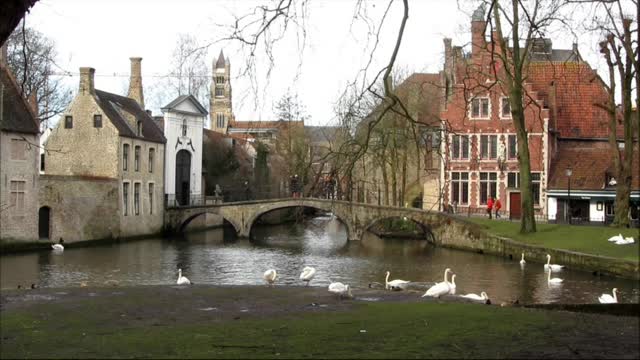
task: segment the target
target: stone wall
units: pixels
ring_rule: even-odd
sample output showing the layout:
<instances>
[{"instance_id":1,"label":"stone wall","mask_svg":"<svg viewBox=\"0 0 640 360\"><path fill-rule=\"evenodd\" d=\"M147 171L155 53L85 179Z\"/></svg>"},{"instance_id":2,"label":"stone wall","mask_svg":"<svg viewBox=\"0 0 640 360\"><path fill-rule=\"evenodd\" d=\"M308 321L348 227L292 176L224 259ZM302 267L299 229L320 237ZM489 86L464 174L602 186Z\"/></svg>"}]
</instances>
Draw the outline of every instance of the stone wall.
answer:
<instances>
[{"instance_id":1,"label":"stone wall","mask_svg":"<svg viewBox=\"0 0 640 360\"><path fill-rule=\"evenodd\" d=\"M0 137L0 239L12 241L33 241L38 239L38 195L39 179L38 175L39 157L39 149L31 144L39 144L38 136L31 134L21 134L1 131ZM24 207L19 209L11 205L11 181L24 182ZM15 160L12 155L12 141L19 141L18 145L22 148L22 153Z\"/></svg>"},{"instance_id":2,"label":"stone wall","mask_svg":"<svg viewBox=\"0 0 640 360\"><path fill-rule=\"evenodd\" d=\"M40 207L48 206L50 210L50 238L56 242L62 237L66 243L81 241L111 238L116 238L121 236L118 212L119 199L118 192L118 183L117 179L67 176L43 175L40 180Z\"/></svg>"}]
</instances>

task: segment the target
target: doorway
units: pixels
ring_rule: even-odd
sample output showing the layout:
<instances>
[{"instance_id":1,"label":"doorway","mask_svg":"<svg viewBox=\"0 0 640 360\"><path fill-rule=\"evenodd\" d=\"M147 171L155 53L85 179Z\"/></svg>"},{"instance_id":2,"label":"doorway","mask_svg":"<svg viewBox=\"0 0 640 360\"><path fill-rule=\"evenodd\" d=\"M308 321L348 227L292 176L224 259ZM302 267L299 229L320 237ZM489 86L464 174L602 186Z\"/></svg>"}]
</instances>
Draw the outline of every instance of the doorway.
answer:
<instances>
[{"instance_id":1,"label":"doorway","mask_svg":"<svg viewBox=\"0 0 640 360\"><path fill-rule=\"evenodd\" d=\"M510 219L520 219L521 217L521 193L519 192L513 192L509 193L509 203Z\"/></svg>"},{"instance_id":2,"label":"doorway","mask_svg":"<svg viewBox=\"0 0 640 360\"><path fill-rule=\"evenodd\" d=\"M39 220L38 224L39 238L42 239L50 239L50 208L46 206L40 208L38 214Z\"/></svg>"},{"instance_id":3,"label":"doorway","mask_svg":"<svg viewBox=\"0 0 640 360\"><path fill-rule=\"evenodd\" d=\"M176 200L179 205L189 205L190 191L191 153L186 150L180 150L176 155L176 173L175 188Z\"/></svg>"}]
</instances>

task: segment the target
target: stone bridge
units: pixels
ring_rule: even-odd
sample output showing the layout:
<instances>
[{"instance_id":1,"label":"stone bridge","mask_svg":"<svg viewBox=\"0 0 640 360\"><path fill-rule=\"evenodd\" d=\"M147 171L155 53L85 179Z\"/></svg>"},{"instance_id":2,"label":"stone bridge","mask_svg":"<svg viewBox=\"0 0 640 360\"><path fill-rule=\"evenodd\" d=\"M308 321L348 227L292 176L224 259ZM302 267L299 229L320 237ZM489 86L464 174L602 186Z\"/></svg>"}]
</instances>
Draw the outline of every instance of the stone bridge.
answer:
<instances>
[{"instance_id":1,"label":"stone bridge","mask_svg":"<svg viewBox=\"0 0 640 360\"><path fill-rule=\"evenodd\" d=\"M426 233L432 235L431 240L435 242L453 236L466 236L470 231L469 223L439 212L427 211L421 209L380 206L368 204L325 199L307 198L285 198L264 200L225 203L212 205L166 208L165 213L165 233L182 232L188 223L197 217L206 213L217 214L230 223L235 229L239 237L250 237L252 225L261 215L274 210L295 207L308 207L330 212L346 225L349 240L360 240L362 236L372 225L381 220L391 218L407 218L422 226Z\"/></svg>"}]
</instances>

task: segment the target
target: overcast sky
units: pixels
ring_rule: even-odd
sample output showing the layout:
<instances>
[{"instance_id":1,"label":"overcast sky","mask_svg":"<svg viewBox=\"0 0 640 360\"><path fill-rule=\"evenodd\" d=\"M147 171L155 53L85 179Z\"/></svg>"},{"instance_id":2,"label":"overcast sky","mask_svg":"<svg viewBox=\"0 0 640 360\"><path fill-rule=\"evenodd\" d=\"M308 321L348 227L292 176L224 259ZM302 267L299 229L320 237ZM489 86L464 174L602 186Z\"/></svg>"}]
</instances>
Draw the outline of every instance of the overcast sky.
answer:
<instances>
[{"instance_id":1,"label":"overcast sky","mask_svg":"<svg viewBox=\"0 0 640 360\"><path fill-rule=\"evenodd\" d=\"M221 48L231 62L235 115L238 120L273 120L273 103L288 90L299 95L311 117L310 124L325 125L335 122L334 105L347 84L355 79L359 71L368 61L372 43L367 41L369 31L364 21L353 17L355 0L315 0L310 3L306 25L307 39L305 52L300 57L294 30L275 50L275 67L267 84L264 70L258 73L259 92L251 90L249 78L238 76L245 60L237 42L219 42L229 33L223 26L233 23L234 17L250 13L258 1L186 0L40 0L26 17L27 25L40 31L57 43L60 72L71 72L67 78L73 89L77 88L79 67L88 66L96 69L96 88L124 95L128 85L129 57L143 56L142 69L146 103L157 116L161 105L149 88L170 71L170 57L179 33L191 33L203 44L208 44L209 72ZM415 0L410 2L410 14L397 65L406 72L438 72L442 67L443 37L452 37L454 44L463 45L470 42L469 28L471 5L463 0L463 12L455 0ZM396 37L402 9L402 1L396 1L381 32L380 41L371 69L374 74L388 61ZM592 37L577 38L581 54L597 69L602 63L595 49L597 44ZM570 49L576 39L565 32L552 34L554 48ZM377 24L388 1L368 1L367 11ZM258 54L256 59L264 64L264 54Z\"/></svg>"}]
</instances>

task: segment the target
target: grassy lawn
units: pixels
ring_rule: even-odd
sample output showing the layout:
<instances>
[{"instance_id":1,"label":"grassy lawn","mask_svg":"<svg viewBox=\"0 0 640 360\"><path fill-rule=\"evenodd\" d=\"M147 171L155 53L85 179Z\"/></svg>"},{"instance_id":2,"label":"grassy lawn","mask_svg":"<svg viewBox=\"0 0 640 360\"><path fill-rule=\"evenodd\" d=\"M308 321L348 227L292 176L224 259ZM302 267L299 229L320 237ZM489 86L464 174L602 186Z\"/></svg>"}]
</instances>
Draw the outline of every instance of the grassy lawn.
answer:
<instances>
[{"instance_id":1,"label":"grassy lawn","mask_svg":"<svg viewBox=\"0 0 640 360\"><path fill-rule=\"evenodd\" d=\"M523 235L519 233L520 223L516 222L490 220L486 218L471 217L469 220L485 227L490 233L525 243L543 246L551 248L562 249L629 260L638 261L639 257L639 249L638 241L639 229L621 229L604 226L578 226L562 224L537 224L537 233ZM625 237L633 236L636 242L628 245L617 245L606 240L620 233Z\"/></svg>"},{"instance_id":2,"label":"grassy lawn","mask_svg":"<svg viewBox=\"0 0 640 360\"><path fill-rule=\"evenodd\" d=\"M556 341L551 333L573 333L584 320L573 314L469 304L408 303L400 304L379 303L361 304L346 312L297 313L275 318L254 318L190 324L163 324L163 318L151 326L136 324L135 317L123 322L124 315L113 318L111 311L98 311L89 301L72 310L56 305L47 305L47 311L38 313L23 311L2 314L2 358L274 358L506 358L522 354L540 355L536 349L545 346L550 355L565 357L570 346L564 344L571 336Z\"/></svg>"}]
</instances>

